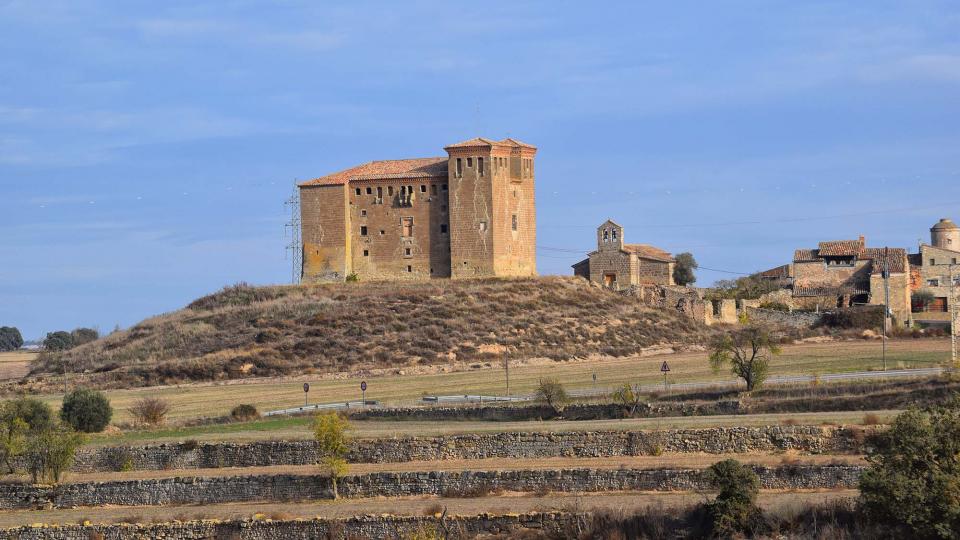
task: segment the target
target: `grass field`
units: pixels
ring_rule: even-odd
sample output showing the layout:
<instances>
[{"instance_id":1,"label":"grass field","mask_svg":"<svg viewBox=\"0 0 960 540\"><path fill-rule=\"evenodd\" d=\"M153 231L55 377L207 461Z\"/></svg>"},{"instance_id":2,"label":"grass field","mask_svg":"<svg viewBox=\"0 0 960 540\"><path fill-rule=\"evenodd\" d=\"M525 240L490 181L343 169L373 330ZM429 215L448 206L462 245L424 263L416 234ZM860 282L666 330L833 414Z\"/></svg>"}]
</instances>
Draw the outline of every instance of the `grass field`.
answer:
<instances>
[{"instance_id":1,"label":"grass field","mask_svg":"<svg viewBox=\"0 0 960 540\"><path fill-rule=\"evenodd\" d=\"M296 378L249 380L218 384L212 383L107 391L116 411L114 422L126 422L130 420L127 410L136 399L146 396L165 398L173 406L169 419L175 420L226 415L236 404L249 403L264 411L298 406L303 403L302 382L311 383L310 402L321 403L360 399L360 377L333 379L306 376ZM713 372L708 365L705 352L656 356L563 362L548 361L516 366L510 370L511 393L530 393L542 377L558 377L569 389L593 387L592 375L596 373L598 388L613 388L625 382L656 383L663 380L659 368L664 359L670 363L670 382L709 381L728 381L733 378L729 371ZM367 399L379 400L385 404L408 404L418 401L423 395L444 394L505 394L503 371L494 367L468 371L422 375L397 375L368 378ZM787 346L771 363L771 375L794 374L814 374L881 369L880 343L876 341L849 341ZM887 358L889 368L938 366L949 359L949 341L944 339L889 341ZM40 396L58 407L60 395ZM72 381L72 385L83 384L81 379Z\"/></svg>"},{"instance_id":2,"label":"grass field","mask_svg":"<svg viewBox=\"0 0 960 540\"><path fill-rule=\"evenodd\" d=\"M497 422L481 421L445 422L413 421L354 421L352 435L358 438L381 438L411 436L430 436L475 433L570 431L595 430L648 430L713 427L778 425L784 423L811 425L847 425L863 423L865 415L875 415L881 423L888 423L899 411L851 411L845 412L792 413L774 414L708 416L580 421L536 421ZM94 434L89 441L90 445L143 444L193 440L204 442L221 441L242 442L275 439L291 440L311 438L310 417L274 417L251 422L210 425L191 427L126 432L121 434Z\"/></svg>"},{"instance_id":3,"label":"grass field","mask_svg":"<svg viewBox=\"0 0 960 540\"><path fill-rule=\"evenodd\" d=\"M703 502L707 495L693 492L614 492L610 493L551 493L546 495L505 493L497 496L477 498L458 498L416 497L385 500L381 498L328 500L307 502L258 502L211 505L82 508L58 510L30 511L0 511L0 527L6 528L36 523L57 524L74 524L89 520L94 523L141 523L179 521L202 519L250 519L255 513L262 513L274 519L329 517L343 518L367 514L423 515L438 503L446 507L450 515L474 515L485 512L500 514L539 511L586 511L600 509L615 509L638 510L652 506L672 508L685 507ZM820 503L841 498L852 498L858 495L856 490L834 490L830 491L761 491L758 503L765 508L791 508L807 503Z\"/></svg>"}]
</instances>

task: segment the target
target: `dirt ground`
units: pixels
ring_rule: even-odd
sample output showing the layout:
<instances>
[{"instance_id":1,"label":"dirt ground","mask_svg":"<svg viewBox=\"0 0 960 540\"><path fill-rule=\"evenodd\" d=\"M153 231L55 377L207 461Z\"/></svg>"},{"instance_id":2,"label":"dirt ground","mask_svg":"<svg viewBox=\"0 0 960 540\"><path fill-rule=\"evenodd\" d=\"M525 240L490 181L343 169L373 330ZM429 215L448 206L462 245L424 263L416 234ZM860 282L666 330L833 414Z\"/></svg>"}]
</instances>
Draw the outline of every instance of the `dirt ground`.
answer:
<instances>
[{"instance_id":1,"label":"dirt ground","mask_svg":"<svg viewBox=\"0 0 960 540\"><path fill-rule=\"evenodd\" d=\"M361 474L386 471L395 472L418 471L461 471L575 468L615 469L622 468L652 469L663 468L705 468L724 459L733 458L745 463L772 466L787 464L827 464L831 463L864 464L862 456L838 455L803 455L793 452L770 454L666 454L659 456L631 456L592 458L558 458L516 459L502 458L471 460L420 461L398 463L350 464L349 474ZM316 465L230 468L86 473L68 473L65 482L79 482L129 480L155 478L276 474L315 474L319 471ZM20 476L2 478L9 481L24 480Z\"/></svg>"},{"instance_id":2,"label":"dirt ground","mask_svg":"<svg viewBox=\"0 0 960 540\"><path fill-rule=\"evenodd\" d=\"M0 352L0 381L12 379L19 379L25 376L29 371L29 364L38 354L34 352L29 352L15 351L13 352Z\"/></svg>"},{"instance_id":3,"label":"dirt ground","mask_svg":"<svg viewBox=\"0 0 960 540\"><path fill-rule=\"evenodd\" d=\"M119 522L142 523L200 519L248 519L258 512L275 519L347 517L366 514L424 515L444 507L453 515L475 515L481 513L515 513L556 510L567 511L582 511L602 509L633 511L652 506L672 508L693 505L708 499L708 494L689 492L666 493L658 492L614 492L577 494L551 493L545 495L508 493L493 497L452 499L433 497L348 499L292 503L254 502L229 504L150 507L109 507L32 511L0 511L0 527L7 528L38 523L55 524L75 524L88 520L94 523L110 523ZM857 496L856 490L833 490L829 491L767 491L760 493L759 504L766 508L782 508Z\"/></svg>"}]
</instances>

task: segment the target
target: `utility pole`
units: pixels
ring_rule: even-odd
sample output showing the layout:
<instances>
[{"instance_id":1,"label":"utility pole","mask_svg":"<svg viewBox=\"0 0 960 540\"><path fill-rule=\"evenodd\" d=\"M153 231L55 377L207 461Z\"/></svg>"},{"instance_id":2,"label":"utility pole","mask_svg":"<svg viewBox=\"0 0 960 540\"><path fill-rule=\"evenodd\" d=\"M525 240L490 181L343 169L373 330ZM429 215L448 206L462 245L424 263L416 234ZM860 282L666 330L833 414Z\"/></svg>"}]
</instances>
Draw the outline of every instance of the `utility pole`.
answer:
<instances>
[{"instance_id":1,"label":"utility pole","mask_svg":"<svg viewBox=\"0 0 960 540\"><path fill-rule=\"evenodd\" d=\"M291 197L284 202L284 206L290 208L290 220L285 226L287 229L287 235L290 240L286 247L291 254L291 282L294 284L299 284L301 280L302 270L302 250L301 227L300 204L299 190L295 179Z\"/></svg>"},{"instance_id":2,"label":"utility pole","mask_svg":"<svg viewBox=\"0 0 960 540\"><path fill-rule=\"evenodd\" d=\"M509 402L510 399L510 390L509 367L509 357L504 357L503 362L505 372L506 384L506 395Z\"/></svg>"},{"instance_id":3,"label":"utility pole","mask_svg":"<svg viewBox=\"0 0 960 540\"><path fill-rule=\"evenodd\" d=\"M884 290L885 297L884 306L884 319L882 343L883 351L883 371L886 371L887 367L886 358L886 351L889 316L889 269L888 248L884 247L884 263L883 268Z\"/></svg>"},{"instance_id":4,"label":"utility pole","mask_svg":"<svg viewBox=\"0 0 960 540\"><path fill-rule=\"evenodd\" d=\"M957 278L955 274L955 265L951 264L949 268L950 290L951 331L951 370L956 369L957 365L957 345L958 325L960 325L960 318L958 318L958 301L960 301L956 293Z\"/></svg>"}]
</instances>

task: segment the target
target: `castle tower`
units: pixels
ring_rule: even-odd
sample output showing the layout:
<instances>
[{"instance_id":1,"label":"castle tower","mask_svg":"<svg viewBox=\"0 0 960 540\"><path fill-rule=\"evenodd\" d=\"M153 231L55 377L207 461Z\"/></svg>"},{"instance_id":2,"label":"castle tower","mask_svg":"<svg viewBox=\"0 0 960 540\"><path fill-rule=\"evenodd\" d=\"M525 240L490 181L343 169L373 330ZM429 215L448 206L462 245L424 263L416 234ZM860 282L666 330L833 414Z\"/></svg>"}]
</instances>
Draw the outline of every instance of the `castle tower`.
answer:
<instances>
[{"instance_id":1,"label":"castle tower","mask_svg":"<svg viewBox=\"0 0 960 540\"><path fill-rule=\"evenodd\" d=\"M960 251L960 228L951 219L943 218L930 229L931 235L931 244L935 247L957 251Z\"/></svg>"},{"instance_id":2,"label":"castle tower","mask_svg":"<svg viewBox=\"0 0 960 540\"><path fill-rule=\"evenodd\" d=\"M448 162L450 221L450 255L451 277L458 278L481 276L531 276L536 274L536 228L534 190L534 159L536 147L508 138L498 142L481 137L445 147L449 157Z\"/></svg>"}]
</instances>

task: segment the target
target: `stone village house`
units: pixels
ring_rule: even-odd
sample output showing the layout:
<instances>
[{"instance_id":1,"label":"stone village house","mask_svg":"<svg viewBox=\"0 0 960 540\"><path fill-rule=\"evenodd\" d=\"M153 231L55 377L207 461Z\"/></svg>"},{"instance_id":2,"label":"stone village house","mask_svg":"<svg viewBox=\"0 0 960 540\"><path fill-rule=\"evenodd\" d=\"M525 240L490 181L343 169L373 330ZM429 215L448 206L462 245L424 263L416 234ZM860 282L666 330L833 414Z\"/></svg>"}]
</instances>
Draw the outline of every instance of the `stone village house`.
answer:
<instances>
[{"instance_id":1,"label":"stone village house","mask_svg":"<svg viewBox=\"0 0 960 540\"><path fill-rule=\"evenodd\" d=\"M536 275L536 229L534 189L536 147L509 138L498 141L478 137L446 147L447 157L373 161L299 184L303 251L302 281L342 281L353 275L362 280L397 280Z\"/></svg>"},{"instance_id":2,"label":"stone village house","mask_svg":"<svg viewBox=\"0 0 960 540\"><path fill-rule=\"evenodd\" d=\"M625 244L623 227L612 220L608 220L599 226L596 233L597 249L589 254L587 258L573 265L574 274L609 288L618 290L641 285L654 285L671 286L675 285L673 274L675 259L666 251L647 244Z\"/></svg>"},{"instance_id":3,"label":"stone village house","mask_svg":"<svg viewBox=\"0 0 960 540\"><path fill-rule=\"evenodd\" d=\"M920 243L918 253L909 255L910 269L910 289L915 293L927 293L933 298L928 302L914 301L912 307L912 317L914 321L923 325L943 326L949 324L957 297L960 293L960 228L951 219L943 218L930 229L931 237L930 244Z\"/></svg>"}]
</instances>

